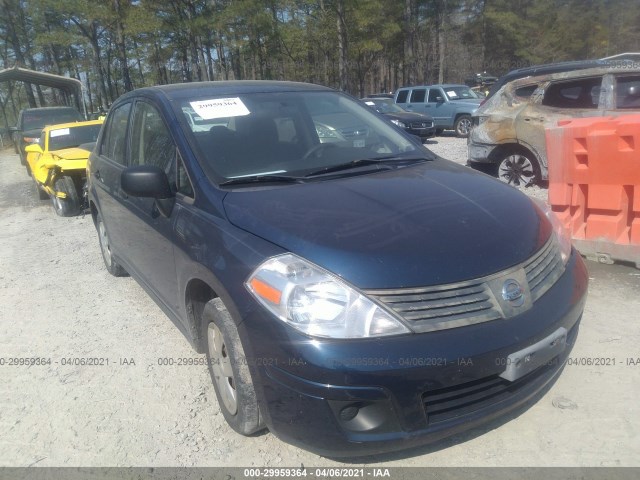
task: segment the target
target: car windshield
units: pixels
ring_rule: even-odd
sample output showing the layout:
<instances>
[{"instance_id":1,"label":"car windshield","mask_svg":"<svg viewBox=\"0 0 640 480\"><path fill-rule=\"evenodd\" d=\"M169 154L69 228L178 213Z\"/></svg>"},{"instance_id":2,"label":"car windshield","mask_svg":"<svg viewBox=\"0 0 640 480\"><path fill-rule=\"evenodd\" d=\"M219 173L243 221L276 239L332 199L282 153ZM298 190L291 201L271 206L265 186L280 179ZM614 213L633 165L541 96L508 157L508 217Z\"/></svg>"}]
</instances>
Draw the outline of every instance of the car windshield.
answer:
<instances>
[{"instance_id":1,"label":"car windshield","mask_svg":"<svg viewBox=\"0 0 640 480\"><path fill-rule=\"evenodd\" d=\"M43 110L45 111L32 111L24 113L23 124L23 128L25 131L30 130L42 129L47 125L53 125L78 121L81 119L78 112L71 110L58 111L54 110L49 111Z\"/></svg>"},{"instance_id":2,"label":"car windshield","mask_svg":"<svg viewBox=\"0 0 640 480\"><path fill-rule=\"evenodd\" d=\"M381 113L406 113L406 111L394 103L392 99L365 98L367 99L363 99L364 103L375 109Z\"/></svg>"},{"instance_id":3,"label":"car windshield","mask_svg":"<svg viewBox=\"0 0 640 480\"><path fill-rule=\"evenodd\" d=\"M312 173L351 164L362 166L367 161L385 160L389 161L429 156L427 152L405 137L391 125L377 116L365 105L337 92L300 92L252 93L229 97L189 98L177 106L184 127L195 141L201 165L219 182L259 176L299 178ZM185 110L193 109L195 114L212 125L204 131L184 117Z\"/></svg>"},{"instance_id":4,"label":"car windshield","mask_svg":"<svg viewBox=\"0 0 640 480\"><path fill-rule=\"evenodd\" d=\"M448 99L451 100L478 99L480 97L468 87L464 86L453 86L451 87L445 87L444 89Z\"/></svg>"},{"instance_id":5,"label":"car windshield","mask_svg":"<svg viewBox=\"0 0 640 480\"><path fill-rule=\"evenodd\" d=\"M101 128L101 124L78 126L49 130L49 145L48 150L51 151L59 150L67 148L76 147L82 144L96 141Z\"/></svg>"}]
</instances>

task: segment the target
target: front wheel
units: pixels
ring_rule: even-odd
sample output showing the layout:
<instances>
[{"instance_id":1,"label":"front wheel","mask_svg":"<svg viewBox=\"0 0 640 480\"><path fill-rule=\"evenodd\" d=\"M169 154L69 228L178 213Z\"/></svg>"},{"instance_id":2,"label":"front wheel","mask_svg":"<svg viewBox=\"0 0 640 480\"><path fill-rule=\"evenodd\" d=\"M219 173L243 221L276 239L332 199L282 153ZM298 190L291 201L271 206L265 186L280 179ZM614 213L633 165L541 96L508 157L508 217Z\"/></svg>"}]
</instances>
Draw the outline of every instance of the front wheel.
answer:
<instances>
[{"instance_id":1,"label":"front wheel","mask_svg":"<svg viewBox=\"0 0 640 480\"><path fill-rule=\"evenodd\" d=\"M540 170L537 162L530 154L521 152L511 153L504 156L498 165L498 178L502 181L516 187L533 185L540 179Z\"/></svg>"},{"instance_id":2,"label":"front wheel","mask_svg":"<svg viewBox=\"0 0 640 480\"><path fill-rule=\"evenodd\" d=\"M79 213L80 209L80 201L76 185L72 177L68 176L64 176L56 179L54 183L54 190L57 192L62 192L65 194L65 198L61 198L56 195L51 195L53 206L55 211L58 216L66 217L73 216Z\"/></svg>"},{"instance_id":3,"label":"front wheel","mask_svg":"<svg viewBox=\"0 0 640 480\"><path fill-rule=\"evenodd\" d=\"M254 388L241 341L236 326L229 313L220 299L216 298L207 303L203 312L203 335L206 340L206 351L209 369L220 408L228 424L237 432L243 435L250 435L264 428L264 423L261 417Z\"/></svg>"},{"instance_id":4,"label":"front wheel","mask_svg":"<svg viewBox=\"0 0 640 480\"><path fill-rule=\"evenodd\" d=\"M455 132L458 137L467 137L469 134L471 129L472 123L471 117L467 115L461 115L456 121L454 127Z\"/></svg>"}]
</instances>

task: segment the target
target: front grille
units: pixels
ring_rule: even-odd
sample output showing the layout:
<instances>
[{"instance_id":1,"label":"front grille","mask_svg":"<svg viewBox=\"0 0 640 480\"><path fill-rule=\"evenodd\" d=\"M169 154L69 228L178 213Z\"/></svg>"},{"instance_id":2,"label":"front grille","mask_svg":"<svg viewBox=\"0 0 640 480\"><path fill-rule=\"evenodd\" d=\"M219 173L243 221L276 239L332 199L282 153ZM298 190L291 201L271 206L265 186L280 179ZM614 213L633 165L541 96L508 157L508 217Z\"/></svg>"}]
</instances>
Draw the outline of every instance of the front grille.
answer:
<instances>
[{"instance_id":1,"label":"front grille","mask_svg":"<svg viewBox=\"0 0 640 480\"><path fill-rule=\"evenodd\" d=\"M422 399L427 415L429 425L454 419L472 413L516 394L528 385L549 374L560 366L564 359L562 353L551 361L513 382L503 379L497 374L477 380L449 387L429 391L423 394ZM577 326L573 326L567 337L567 345L573 345L577 335Z\"/></svg>"},{"instance_id":2,"label":"front grille","mask_svg":"<svg viewBox=\"0 0 640 480\"><path fill-rule=\"evenodd\" d=\"M532 302L541 297L556 281L560 276L564 270L561 257L555 241L550 241L544 248L524 265L525 272L532 297Z\"/></svg>"},{"instance_id":3,"label":"front grille","mask_svg":"<svg viewBox=\"0 0 640 480\"><path fill-rule=\"evenodd\" d=\"M389 307L410 323L415 331L424 332L456 327L498 319L503 317L491 291L484 281L476 281L433 287L388 291L373 295L376 299Z\"/></svg>"},{"instance_id":4,"label":"front grille","mask_svg":"<svg viewBox=\"0 0 640 480\"><path fill-rule=\"evenodd\" d=\"M418 129L429 128L433 126L433 122L415 122L410 124L410 127L414 129Z\"/></svg>"},{"instance_id":5,"label":"front grille","mask_svg":"<svg viewBox=\"0 0 640 480\"><path fill-rule=\"evenodd\" d=\"M415 332L426 332L458 327L510 317L524 312L551 287L562 274L564 270L556 242L552 237L536 254L522 264L502 272L487 277L446 285L400 289L368 290L365 293L390 309L404 319ZM528 288L523 284L527 301L523 307L514 307L502 298L502 288L505 281L516 277L521 284L526 281Z\"/></svg>"}]
</instances>

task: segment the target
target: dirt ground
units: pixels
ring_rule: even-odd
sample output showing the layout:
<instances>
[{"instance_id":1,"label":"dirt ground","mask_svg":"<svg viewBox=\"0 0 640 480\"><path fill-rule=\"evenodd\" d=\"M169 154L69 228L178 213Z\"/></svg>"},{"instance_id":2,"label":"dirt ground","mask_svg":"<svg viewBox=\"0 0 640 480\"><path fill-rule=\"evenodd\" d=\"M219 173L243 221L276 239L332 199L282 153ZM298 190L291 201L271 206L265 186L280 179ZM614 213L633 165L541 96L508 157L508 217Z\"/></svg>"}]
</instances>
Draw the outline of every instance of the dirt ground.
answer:
<instances>
[{"instance_id":1,"label":"dirt ground","mask_svg":"<svg viewBox=\"0 0 640 480\"><path fill-rule=\"evenodd\" d=\"M204 366L164 366L158 361L165 358L198 358L182 335L132 278L111 278L103 265L91 217L56 218L49 201L38 201L32 183L12 149L0 153L0 402L0 466L339 466L640 466L640 271L628 266L588 263L591 278L589 296L571 365L567 365L556 384L535 404L511 418L430 446L375 458L337 461L315 455L284 443L268 432L248 439L238 435L226 426ZM462 139L439 137L428 144L446 157L463 162L466 145ZM100 359L101 365L79 365L80 359ZM39 359L40 365L20 366L21 359Z\"/></svg>"}]
</instances>

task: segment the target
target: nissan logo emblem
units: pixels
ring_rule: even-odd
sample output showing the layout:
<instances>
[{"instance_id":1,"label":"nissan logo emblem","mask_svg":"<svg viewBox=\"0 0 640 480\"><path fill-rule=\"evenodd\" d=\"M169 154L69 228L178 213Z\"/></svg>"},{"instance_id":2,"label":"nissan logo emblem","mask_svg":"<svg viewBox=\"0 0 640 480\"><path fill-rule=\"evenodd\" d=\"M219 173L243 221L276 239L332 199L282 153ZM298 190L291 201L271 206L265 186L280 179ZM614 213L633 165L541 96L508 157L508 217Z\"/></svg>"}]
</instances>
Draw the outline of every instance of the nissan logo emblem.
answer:
<instances>
[{"instance_id":1,"label":"nissan logo emblem","mask_svg":"<svg viewBox=\"0 0 640 480\"><path fill-rule=\"evenodd\" d=\"M509 279L504 282L502 289L502 296L505 301L509 302L509 304L515 307L519 307L523 305L525 300L524 294L524 290L521 286L517 281L512 279Z\"/></svg>"}]
</instances>

